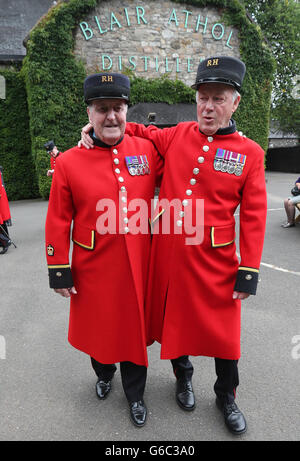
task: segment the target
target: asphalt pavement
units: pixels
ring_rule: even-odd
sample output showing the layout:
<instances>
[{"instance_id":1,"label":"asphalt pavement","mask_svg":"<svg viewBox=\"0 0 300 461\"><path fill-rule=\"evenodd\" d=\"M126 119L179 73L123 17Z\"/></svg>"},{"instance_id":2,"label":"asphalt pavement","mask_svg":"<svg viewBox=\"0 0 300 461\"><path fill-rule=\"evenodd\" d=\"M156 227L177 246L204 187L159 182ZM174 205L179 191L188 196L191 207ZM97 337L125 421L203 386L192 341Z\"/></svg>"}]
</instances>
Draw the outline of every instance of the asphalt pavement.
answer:
<instances>
[{"instance_id":1,"label":"asphalt pavement","mask_svg":"<svg viewBox=\"0 0 300 461\"><path fill-rule=\"evenodd\" d=\"M10 202L13 225L9 230L17 248L10 247L6 255L0 255L0 441L104 441L117 443L121 441L171 441L193 442L202 441L299 441L300 415L300 388L299 384L300 362L300 262L299 258L300 224L293 228L283 229L280 225L286 220L282 201L288 194L298 174L266 172L268 196L268 213L266 237L260 273L261 280L257 294L242 303L242 356L239 363L240 383L237 393L237 403L246 416L248 427L246 434L236 437L230 434L226 428L220 411L216 408L213 387L216 378L213 359L205 357L191 357L194 367L193 383L197 406L193 412L185 412L178 407L174 399L175 384L169 361L160 360L160 347L157 343L149 347L149 365L145 399L148 409L148 419L144 428L137 428L130 422L128 408L122 389L119 370L115 375L112 392L107 400L99 401L95 393L96 377L91 367L89 357L70 346L67 340L69 302L49 289L44 247L44 226L48 203L42 199Z\"/></svg>"}]
</instances>

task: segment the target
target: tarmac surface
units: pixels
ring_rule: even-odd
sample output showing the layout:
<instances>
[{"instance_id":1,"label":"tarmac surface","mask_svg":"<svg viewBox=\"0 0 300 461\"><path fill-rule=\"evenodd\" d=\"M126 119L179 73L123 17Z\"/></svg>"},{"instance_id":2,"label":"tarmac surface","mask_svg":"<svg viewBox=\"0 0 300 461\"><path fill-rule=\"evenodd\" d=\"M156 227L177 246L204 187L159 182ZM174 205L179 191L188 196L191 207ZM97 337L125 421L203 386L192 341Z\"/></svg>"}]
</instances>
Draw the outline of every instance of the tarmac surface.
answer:
<instances>
[{"instance_id":1,"label":"tarmac surface","mask_svg":"<svg viewBox=\"0 0 300 461\"><path fill-rule=\"evenodd\" d=\"M289 195L298 174L266 172L268 196L268 215L266 236L257 295L244 301L242 307L242 357L239 363L240 385L237 392L237 403L247 418L248 432L237 437L230 434L224 424L223 418L216 406L213 385L216 379L213 358L191 357L194 367L193 384L197 405L193 412L184 412L175 403L175 382L169 361L160 360L160 347L157 343L149 347L149 365L145 399L148 410L148 419L144 428L135 428L129 418L128 406L122 389L119 370L115 375L112 392L106 401L99 401L95 393L96 377L91 367L89 357L70 346L67 340L69 302L49 289L44 247L44 226L48 201L38 200L10 202L13 226L8 229L17 249L11 246L6 254L0 257L0 441L103 441L119 443L123 441L150 441L154 444L160 441L180 441L190 443L201 441L299 441L300 417L300 308L300 261L299 257L300 225L284 230L280 225L286 220L282 200Z\"/></svg>"}]
</instances>

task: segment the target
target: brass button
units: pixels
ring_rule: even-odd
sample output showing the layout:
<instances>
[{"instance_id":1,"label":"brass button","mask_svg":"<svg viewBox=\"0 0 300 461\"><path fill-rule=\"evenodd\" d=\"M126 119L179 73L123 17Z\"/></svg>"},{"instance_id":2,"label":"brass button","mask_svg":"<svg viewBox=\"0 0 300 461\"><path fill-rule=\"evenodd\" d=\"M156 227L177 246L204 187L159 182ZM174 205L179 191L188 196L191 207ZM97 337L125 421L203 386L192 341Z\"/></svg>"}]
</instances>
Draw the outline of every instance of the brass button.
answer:
<instances>
[{"instance_id":1,"label":"brass button","mask_svg":"<svg viewBox=\"0 0 300 461\"><path fill-rule=\"evenodd\" d=\"M59 277L63 276L62 275L62 273L60 272L56 272L56 276Z\"/></svg>"},{"instance_id":2,"label":"brass button","mask_svg":"<svg viewBox=\"0 0 300 461\"><path fill-rule=\"evenodd\" d=\"M252 281L252 275L248 274L245 276L246 280L250 281L251 279Z\"/></svg>"}]
</instances>

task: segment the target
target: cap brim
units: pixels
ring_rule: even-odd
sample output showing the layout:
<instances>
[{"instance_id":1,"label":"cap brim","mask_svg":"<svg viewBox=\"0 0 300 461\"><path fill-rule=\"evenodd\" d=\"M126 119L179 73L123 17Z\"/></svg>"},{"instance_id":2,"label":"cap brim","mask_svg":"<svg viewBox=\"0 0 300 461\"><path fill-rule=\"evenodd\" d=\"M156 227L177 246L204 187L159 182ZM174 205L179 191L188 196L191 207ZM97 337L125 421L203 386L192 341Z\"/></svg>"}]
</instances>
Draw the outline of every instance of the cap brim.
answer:
<instances>
[{"instance_id":1,"label":"cap brim","mask_svg":"<svg viewBox=\"0 0 300 461\"><path fill-rule=\"evenodd\" d=\"M127 102L129 101L129 97L125 96L116 96L104 95L106 96L101 96L89 98L85 100L88 103L94 100L109 99L118 99L125 100Z\"/></svg>"},{"instance_id":2,"label":"cap brim","mask_svg":"<svg viewBox=\"0 0 300 461\"><path fill-rule=\"evenodd\" d=\"M241 90L241 86L236 82L232 81L234 80L225 79L217 77L216 78L210 77L212 78L206 78L199 80L194 84L190 87L193 89L198 90L198 89L201 84L210 83L218 83L225 84L234 88L239 91Z\"/></svg>"}]
</instances>

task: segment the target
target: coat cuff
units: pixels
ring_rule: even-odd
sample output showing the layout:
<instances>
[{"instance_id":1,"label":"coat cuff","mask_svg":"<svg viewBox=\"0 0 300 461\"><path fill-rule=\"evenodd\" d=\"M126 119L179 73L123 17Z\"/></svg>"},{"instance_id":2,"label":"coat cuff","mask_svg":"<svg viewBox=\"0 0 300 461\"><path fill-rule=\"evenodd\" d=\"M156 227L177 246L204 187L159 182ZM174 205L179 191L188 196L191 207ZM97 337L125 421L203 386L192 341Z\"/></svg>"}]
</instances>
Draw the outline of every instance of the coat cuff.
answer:
<instances>
[{"instance_id":1,"label":"coat cuff","mask_svg":"<svg viewBox=\"0 0 300 461\"><path fill-rule=\"evenodd\" d=\"M50 288L70 288L74 286L70 265L53 265L49 266L48 265L49 280Z\"/></svg>"},{"instance_id":2,"label":"coat cuff","mask_svg":"<svg viewBox=\"0 0 300 461\"><path fill-rule=\"evenodd\" d=\"M255 295L256 293L258 281L259 270L255 268L248 267L244 267L240 266L238 270L234 291L249 293L250 294Z\"/></svg>"}]
</instances>

